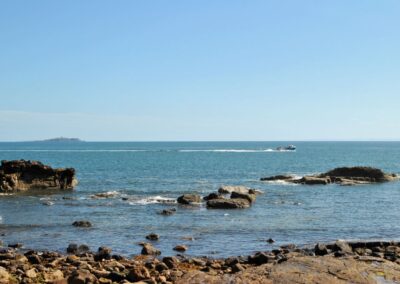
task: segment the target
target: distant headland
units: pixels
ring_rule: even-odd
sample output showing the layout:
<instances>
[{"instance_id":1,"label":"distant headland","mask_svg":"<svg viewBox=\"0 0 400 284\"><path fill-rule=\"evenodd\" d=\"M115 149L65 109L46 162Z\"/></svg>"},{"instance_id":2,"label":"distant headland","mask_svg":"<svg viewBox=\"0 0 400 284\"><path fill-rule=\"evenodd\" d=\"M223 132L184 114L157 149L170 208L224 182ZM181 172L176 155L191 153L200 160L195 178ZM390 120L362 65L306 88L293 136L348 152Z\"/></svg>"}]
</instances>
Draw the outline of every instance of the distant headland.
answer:
<instances>
[{"instance_id":1,"label":"distant headland","mask_svg":"<svg viewBox=\"0 0 400 284\"><path fill-rule=\"evenodd\" d=\"M78 138L59 137L54 137L56 138L53 138L41 140L31 141L34 142L85 142L85 141Z\"/></svg>"}]
</instances>

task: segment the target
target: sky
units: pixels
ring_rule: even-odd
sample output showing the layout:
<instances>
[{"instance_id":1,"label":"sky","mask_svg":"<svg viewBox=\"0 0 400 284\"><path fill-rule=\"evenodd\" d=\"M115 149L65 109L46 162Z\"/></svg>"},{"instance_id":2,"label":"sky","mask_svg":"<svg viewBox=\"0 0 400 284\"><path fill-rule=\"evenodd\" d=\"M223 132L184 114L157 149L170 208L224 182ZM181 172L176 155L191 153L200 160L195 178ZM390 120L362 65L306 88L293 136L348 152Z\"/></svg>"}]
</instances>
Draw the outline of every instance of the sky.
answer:
<instances>
[{"instance_id":1,"label":"sky","mask_svg":"<svg viewBox=\"0 0 400 284\"><path fill-rule=\"evenodd\" d=\"M79 138L90 141L205 141L230 140L249 141L288 140L400 140L400 1L396 0L277 1L195 0L142 0L112 1L92 0L36 1L2 0L0 6L0 141L18 141L43 139L62 136Z\"/></svg>"}]
</instances>

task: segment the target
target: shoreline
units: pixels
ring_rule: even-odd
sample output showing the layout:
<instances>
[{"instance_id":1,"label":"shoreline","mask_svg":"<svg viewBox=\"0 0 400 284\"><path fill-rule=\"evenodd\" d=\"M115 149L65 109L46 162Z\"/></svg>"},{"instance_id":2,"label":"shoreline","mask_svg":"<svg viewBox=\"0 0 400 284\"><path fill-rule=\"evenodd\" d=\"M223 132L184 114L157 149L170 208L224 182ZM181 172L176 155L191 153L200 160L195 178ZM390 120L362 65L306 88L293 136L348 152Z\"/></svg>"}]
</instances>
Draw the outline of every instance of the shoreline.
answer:
<instances>
[{"instance_id":1,"label":"shoreline","mask_svg":"<svg viewBox=\"0 0 400 284\"><path fill-rule=\"evenodd\" d=\"M143 243L142 254L131 257L126 257L112 253L112 249L105 247L100 247L97 252L90 252L88 247L84 245L79 246L71 244L68 248L68 253L62 253L51 251L22 251L17 247L0 248L0 283L113 283L273 283L343 283L350 281L358 283L394 283L389 281L400 281L400 241L354 241L348 242L340 240L333 243L318 243L308 247L298 247L294 245L288 245L268 251L258 252L251 255L223 258L201 257L186 256L179 253L175 256L161 256L159 251L149 243Z\"/></svg>"}]
</instances>

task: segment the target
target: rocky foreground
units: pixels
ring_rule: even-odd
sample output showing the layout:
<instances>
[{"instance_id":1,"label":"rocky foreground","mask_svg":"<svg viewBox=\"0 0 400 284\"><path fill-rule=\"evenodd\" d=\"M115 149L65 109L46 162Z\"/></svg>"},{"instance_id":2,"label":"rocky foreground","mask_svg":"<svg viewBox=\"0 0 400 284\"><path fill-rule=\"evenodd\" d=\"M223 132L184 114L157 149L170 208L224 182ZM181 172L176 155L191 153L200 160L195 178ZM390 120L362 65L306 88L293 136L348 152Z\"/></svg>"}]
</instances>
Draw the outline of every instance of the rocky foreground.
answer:
<instances>
[{"instance_id":1,"label":"rocky foreground","mask_svg":"<svg viewBox=\"0 0 400 284\"><path fill-rule=\"evenodd\" d=\"M334 183L342 185L356 185L361 184L380 183L392 181L399 178L396 174L386 173L379 169L370 167L339 167L341 168L336 168L327 172L315 175L310 175L299 178L289 175L280 175L268 177L261 178L261 181L284 181L292 183L300 184L313 185L325 185L329 184Z\"/></svg>"},{"instance_id":2,"label":"rocky foreground","mask_svg":"<svg viewBox=\"0 0 400 284\"><path fill-rule=\"evenodd\" d=\"M75 170L72 168L63 169L63 168L54 169L37 161L30 161L20 160L8 161L2 160L0 168L0 192L8 192L25 191L35 189L44 189L59 190L72 189L77 183L75 176Z\"/></svg>"},{"instance_id":3,"label":"rocky foreground","mask_svg":"<svg viewBox=\"0 0 400 284\"><path fill-rule=\"evenodd\" d=\"M113 254L110 248L102 247L95 253L90 252L88 247L84 245L79 246L71 244L67 250L68 254L64 255L56 252L44 252L28 251L23 253L14 248L5 248L0 251L0 283L68 283L72 284L89 283L350 283L398 283L400 279L400 242L350 242L338 241L331 244L318 244L313 248L298 248L294 245L290 245L266 252L259 252L251 256L232 257L224 259L214 259L203 257L196 258L179 255L175 256L159 257L159 250L151 250L152 246L148 244L143 244L142 255L129 258Z\"/></svg>"}]
</instances>

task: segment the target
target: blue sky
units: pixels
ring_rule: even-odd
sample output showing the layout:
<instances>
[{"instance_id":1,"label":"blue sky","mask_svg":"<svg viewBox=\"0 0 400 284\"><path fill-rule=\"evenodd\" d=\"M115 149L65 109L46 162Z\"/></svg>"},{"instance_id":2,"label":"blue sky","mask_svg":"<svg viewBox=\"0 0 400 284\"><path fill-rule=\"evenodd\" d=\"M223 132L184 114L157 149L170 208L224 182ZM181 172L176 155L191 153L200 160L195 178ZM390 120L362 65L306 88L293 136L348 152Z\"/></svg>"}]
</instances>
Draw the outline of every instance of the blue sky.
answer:
<instances>
[{"instance_id":1,"label":"blue sky","mask_svg":"<svg viewBox=\"0 0 400 284\"><path fill-rule=\"evenodd\" d=\"M174 1L25 1L0 1L0 141L32 140L63 136L99 141L199 140L400 140L400 16L400 0L288 1Z\"/></svg>"}]
</instances>

